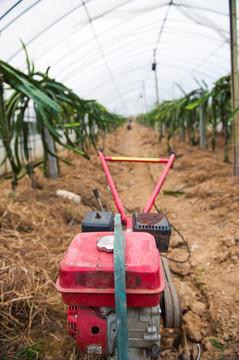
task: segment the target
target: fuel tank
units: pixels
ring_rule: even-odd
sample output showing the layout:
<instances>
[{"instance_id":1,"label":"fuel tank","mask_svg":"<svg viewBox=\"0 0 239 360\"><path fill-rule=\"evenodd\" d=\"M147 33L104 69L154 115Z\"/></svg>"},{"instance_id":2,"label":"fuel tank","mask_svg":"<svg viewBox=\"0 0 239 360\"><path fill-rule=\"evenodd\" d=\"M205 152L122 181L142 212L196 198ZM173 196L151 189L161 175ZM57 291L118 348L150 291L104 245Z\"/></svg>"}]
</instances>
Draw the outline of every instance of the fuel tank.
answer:
<instances>
[{"instance_id":1,"label":"fuel tank","mask_svg":"<svg viewBox=\"0 0 239 360\"><path fill-rule=\"evenodd\" d=\"M113 237L113 232L88 232L78 234L73 240L64 257L60 265L60 273L56 285L56 289L62 293L62 298L65 303L69 305L86 306L115 306L114 273L114 261L112 252L103 251L97 246L99 239L110 236ZM128 307L150 307L159 305L160 295L164 291L165 285L160 260L159 252L156 246L154 236L148 233L132 232L125 232L126 248L125 270L126 274L126 294Z\"/></svg>"}]
</instances>

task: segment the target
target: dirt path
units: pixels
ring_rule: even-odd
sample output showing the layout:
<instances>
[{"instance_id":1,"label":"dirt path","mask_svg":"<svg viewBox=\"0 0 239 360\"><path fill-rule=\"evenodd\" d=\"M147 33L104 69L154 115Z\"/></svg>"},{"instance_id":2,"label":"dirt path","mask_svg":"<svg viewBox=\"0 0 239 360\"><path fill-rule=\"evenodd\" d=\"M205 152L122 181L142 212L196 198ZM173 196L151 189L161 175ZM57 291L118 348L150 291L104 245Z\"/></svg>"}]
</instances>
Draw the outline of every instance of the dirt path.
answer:
<instances>
[{"instance_id":1,"label":"dirt path","mask_svg":"<svg viewBox=\"0 0 239 360\"><path fill-rule=\"evenodd\" d=\"M104 208L116 212L113 200L107 189L105 178L99 159L95 151L91 150L91 162L73 154L66 154L67 159L75 163L74 169L61 164L61 177L56 181L44 179L40 171L35 172L39 189L31 189L26 178L21 182L16 197L11 192L9 181L1 180L0 194L2 201L0 205L1 253L0 257L2 280L0 318L0 349L7 359L13 359L28 343L32 344L33 340L39 344L45 360L58 360L69 359L73 344L66 333L66 308L54 288L54 283L57 277L59 264L71 240L81 229L81 221L89 210L96 210L98 206L92 194L92 189L98 186ZM163 351L159 359L176 359L184 350L188 354L193 344L200 343L202 353L201 360L239 359L239 289L238 270L239 248L239 179L231 177L231 165L222 162L222 140L218 140L217 152L213 153L209 150L201 150L186 143L180 143L177 138L175 150L178 156L163 186L163 190L174 190L188 184L182 197L165 196L161 191L156 200L157 207L166 214L169 220L182 234L189 245L191 252L190 261L184 264L169 263L181 300L183 312L183 324L181 330L161 330ZM136 212L142 211L165 165L128 163L109 163L110 168L123 204L129 209ZM107 135L105 151L106 155L157 157L168 157L166 139L159 144L157 136L153 130L134 124L131 132L122 127L113 134ZM168 256L178 260L184 260L187 256L186 248L177 233L172 232ZM79 194L83 200L77 206L56 196L56 189L64 189Z\"/></svg>"}]
</instances>

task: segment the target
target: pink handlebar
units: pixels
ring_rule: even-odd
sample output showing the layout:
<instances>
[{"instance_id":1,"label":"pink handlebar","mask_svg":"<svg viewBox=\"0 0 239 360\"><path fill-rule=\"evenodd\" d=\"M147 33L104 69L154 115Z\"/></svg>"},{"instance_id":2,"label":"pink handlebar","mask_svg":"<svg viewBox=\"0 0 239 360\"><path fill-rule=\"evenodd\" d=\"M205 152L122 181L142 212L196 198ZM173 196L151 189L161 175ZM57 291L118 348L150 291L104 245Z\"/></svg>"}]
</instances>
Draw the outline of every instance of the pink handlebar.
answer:
<instances>
[{"instance_id":1,"label":"pink handlebar","mask_svg":"<svg viewBox=\"0 0 239 360\"><path fill-rule=\"evenodd\" d=\"M171 154L163 171L163 172L160 177L151 196L146 205L143 211L143 213L148 213L151 209L154 203L156 197L162 186L168 172L174 161L176 155L175 153L171 153Z\"/></svg>"},{"instance_id":2,"label":"pink handlebar","mask_svg":"<svg viewBox=\"0 0 239 360\"><path fill-rule=\"evenodd\" d=\"M168 161L168 159L146 158L128 157L105 157L105 160L108 161L112 161L129 162L140 162L157 163L167 163Z\"/></svg>"},{"instance_id":3,"label":"pink handlebar","mask_svg":"<svg viewBox=\"0 0 239 360\"><path fill-rule=\"evenodd\" d=\"M110 173L108 166L106 162L105 157L102 151L99 151L98 154L102 163L108 182L109 185L113 195L117 209L118 209L121 215L121 218L122 222L125 222L125 214L122 202L121 201L118 194L113 180Z\"/></svg>"},{"instance_id":4,"label":"pink handlebar","mask_svg":"<svg viewBox=\"0 0 239 360\"><path fill-rule=\"evenodd\" d=\"M167 174L174 161L176 154L171 152L169 159L142 158L126 157L107 157L104 155L102 149L98 153L110 187L115 201L116 206L121 215L122 223L125 223L126 219L123 205L120 199L116 188L108 167L107 161L134 162L162 163L167 163L155 187L153 192L144 209L142 213L148 213L151 209L154 203L155 199L163 184Z\"/></svg>"}]
</instances>

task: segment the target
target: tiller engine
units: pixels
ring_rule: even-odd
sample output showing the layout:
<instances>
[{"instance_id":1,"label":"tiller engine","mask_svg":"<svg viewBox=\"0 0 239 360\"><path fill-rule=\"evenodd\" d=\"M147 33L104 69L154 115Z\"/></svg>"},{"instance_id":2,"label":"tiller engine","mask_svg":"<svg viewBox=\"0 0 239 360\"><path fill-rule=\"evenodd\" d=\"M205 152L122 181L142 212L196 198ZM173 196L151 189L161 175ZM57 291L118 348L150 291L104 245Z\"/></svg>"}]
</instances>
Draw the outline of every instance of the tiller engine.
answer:
<instances>
[{"instance_id":1,"label":"tiller engine","mask_svg":"<svg viewBox=\"0 0 239 360\"><path fill-rule=\"evenodd\" d=\"M105 356L112 360L124 360L157 359L160 352L160 317L162 316L164 327L180 327L181 321L181 308L179 298L172 280L166 258L160 258L160 252L167 252L171 231L171 227L166 216L161 213L149 213L154 201L173 162L175 157L174 153L167 159L121 158L106 157L100 149L99 155L118 210L120 214L115 215L111 212L103 211L93 211L88 213L82 224L82 232L74 238L60 266L60 274L56 284L56 289L62 293L62 299L68 306L68 331L71 337L76 340L81 353ZM107 165L106 161L128 161L166 163L164 170L143 212L134 214L132 218L125 217L124 210Z\"/></svg>"}]
</instances>

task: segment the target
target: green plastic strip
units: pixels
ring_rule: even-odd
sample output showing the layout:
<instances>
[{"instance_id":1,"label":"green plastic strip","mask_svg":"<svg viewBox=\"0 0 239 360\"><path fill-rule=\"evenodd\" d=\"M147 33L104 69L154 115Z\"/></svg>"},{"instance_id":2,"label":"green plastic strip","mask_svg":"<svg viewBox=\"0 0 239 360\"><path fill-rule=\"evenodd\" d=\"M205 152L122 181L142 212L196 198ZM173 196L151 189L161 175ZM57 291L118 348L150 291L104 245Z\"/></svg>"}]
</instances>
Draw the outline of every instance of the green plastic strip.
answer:
<instances>
[{"instance_id":1,"label":"green plastic strip","mask_svg":"<svg viewBox=\"0 0 239 360\"><path fill-rule=\"evenodd\" d=\"M121 215L116 213L115 217L114 244L114 272L115 294L116 315L117 327L117 340L118 356L118 360L129 360L128 330L127 323L127 309L126 296L125 273L125 237L121 225Z\"/></svg>"}]
</instances>

